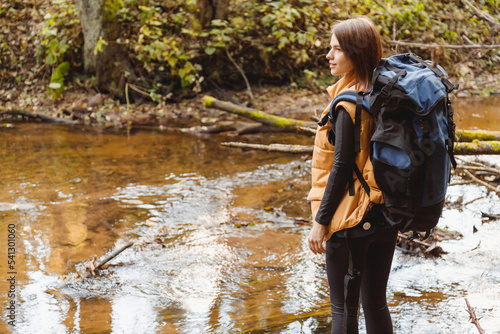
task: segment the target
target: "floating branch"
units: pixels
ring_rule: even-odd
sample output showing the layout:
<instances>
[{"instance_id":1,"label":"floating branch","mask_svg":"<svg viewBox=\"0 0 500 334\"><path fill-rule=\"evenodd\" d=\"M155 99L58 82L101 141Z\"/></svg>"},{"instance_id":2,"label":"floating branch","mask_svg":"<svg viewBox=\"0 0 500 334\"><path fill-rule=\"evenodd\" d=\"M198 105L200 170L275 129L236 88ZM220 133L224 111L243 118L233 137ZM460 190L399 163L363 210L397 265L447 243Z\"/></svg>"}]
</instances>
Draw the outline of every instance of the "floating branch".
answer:
<instances>
[{"instance_id":1,"label":"floating branch","mask_svg":"<svg viewBox=\"0 0 500 334\"><path fill-rule=\"evenodd\" d=\"M479 323L479 319L481 318L478 319L475 313L475 311L470 304L467 298L464 298L467 306L467 310L470 316L469 320L475 325L478 330L479 333L481 334L485 334L485 331L484 331Z\"/></svg>"},{"instance_id":2,"label":"floating branch","mask_svg":"<svg viewBox=\"0 0 500 334\"><path fill-rule=\"evenodd\" d=\"M462 169L466 169L470 171L480 171L487 172L495 174L500 175L500 171L499 169L483 166L485 167L475 166L457 166L456 170L457 169L462 170Z\"/></svg>"},{"instance_id":3,"label":"floating branch","mask_svg":"<svg viewBox=\"0 0 500 334\"><path fill-rule=\"evenodd\" d=\"M266 151L271 152L297 153L312 153L313 148L312 146L296 145L274 144L267 145L257 144L252 144L237 142L223 142L222 144L223 146L243 148L253 149Z\"/></svg>"},{"instance_id":4,"label":"floating branch","mask_svg":"<svg viewBox=\"0 0 500 334\"><path fill-rule=\"evenodd\" d=\"M307 127L299 127L297 128L299 132L304 134L315 135L317 131L316 130L315 128Z\"/></svg>"},{"instance_id":5,"label":"floating branch","mask_svg":"<svg viewBox=\"0 0 500 334\"><path fill-rule=\"evenodd\" d=\"M464 169L465 174L470 177L473 181L486 187L491 191L495 192L498 195L500 195L500 190L497 188L486 182L481 180L475 176L470 172L466 169Z\"/></svg>"},{"instance_id":6,"label":"floating branch","mask_svg":"<svg viewBox=\"0 0 500 334\"><path fill-rule=\"evenodd\" d=\"M253 144L229 142L223 144L227 146L245 148L268 151L296 153L313 153L313 146L301 145L269 144L271 145ZM498 154L500 154L500 142L475 142L471 143L457 143L455 147L455 154L459 155Z\"/></svg>"},{"instance_id":7,"label":"floating branch","mask_svg":"<svg viewBox=\"0 0 500 334\"><path fill-rule=\"evenodd\" d=\"M488 218L489 219L493 219L497 220L500 219L500 214L493 214L489 213L481 212L481 216L484 217Z\"/></svg>"}]
</instances>

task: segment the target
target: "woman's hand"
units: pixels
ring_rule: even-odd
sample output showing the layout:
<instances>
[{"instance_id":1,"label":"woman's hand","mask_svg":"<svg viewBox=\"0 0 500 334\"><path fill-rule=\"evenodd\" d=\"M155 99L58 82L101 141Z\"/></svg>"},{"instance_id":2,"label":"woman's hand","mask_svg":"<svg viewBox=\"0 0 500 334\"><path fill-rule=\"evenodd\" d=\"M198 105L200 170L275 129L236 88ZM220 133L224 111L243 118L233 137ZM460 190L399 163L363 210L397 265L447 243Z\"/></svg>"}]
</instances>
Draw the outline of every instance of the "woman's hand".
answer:
<instances>
[{"instance_id":1,"label":"woman's hand","mask_svg":"<svg viewBox=\"0 0 500 334\"><path fill-rule=\"evenodd\" d=\"M326 226L320 224L315 221L314 220L313 225L313 226L308 237L308 239L309 247L314 254L323 254L325 253L325 249L323 245L323 243L324 237L326 233Z\"/></svg>"}]
</instances>

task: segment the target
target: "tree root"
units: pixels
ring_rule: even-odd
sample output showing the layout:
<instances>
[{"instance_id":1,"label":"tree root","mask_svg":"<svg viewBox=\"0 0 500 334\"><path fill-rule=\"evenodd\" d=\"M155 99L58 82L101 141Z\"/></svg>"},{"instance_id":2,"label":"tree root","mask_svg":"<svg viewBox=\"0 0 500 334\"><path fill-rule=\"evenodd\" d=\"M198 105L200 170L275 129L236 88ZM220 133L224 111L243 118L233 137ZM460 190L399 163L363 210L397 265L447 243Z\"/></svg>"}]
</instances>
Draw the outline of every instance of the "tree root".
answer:
<instances>
[{"instance_id":1,"label":"tree root","mask_svg":"<svg viewBox=\"0 0 500 334\"><path fill-rule=\"evenodd\" d=\"M25 111L17 110L18 109L14 109L10 110L0 110L0 115L20 116L23 118L25 118L37 120L44 122L50 123L67 124L79 124L79 122L78 121L70 120L63 118L55 117L47 115L37 113L33 113Z\"/></svg>"}]
</instances>

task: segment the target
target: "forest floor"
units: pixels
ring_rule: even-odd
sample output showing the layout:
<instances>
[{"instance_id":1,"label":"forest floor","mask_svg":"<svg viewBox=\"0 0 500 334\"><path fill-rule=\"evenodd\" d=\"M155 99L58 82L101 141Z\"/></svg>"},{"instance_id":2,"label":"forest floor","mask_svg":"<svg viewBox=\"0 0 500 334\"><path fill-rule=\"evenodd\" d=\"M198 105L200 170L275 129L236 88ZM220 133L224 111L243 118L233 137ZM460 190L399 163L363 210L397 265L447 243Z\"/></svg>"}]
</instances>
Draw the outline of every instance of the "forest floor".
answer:
<instances>
[{"instance_id":1,"label":"forest floor","mask_svg":"<svg viewBox=\"0 0 500 334\"><path fill-rule=\"evenodd\" d=\"M59 119L74 120L86 124L90 123L104 125L133 123L166 126L171 123L192 125L196 124L213 123L217 120L234 119L235 116L203 107L203 95L211 95L219 99L247 105L266 112L291 118L309 120L311 116L321 113L330 100L325 90L317 88L313 89L301 88L293 84L286 86L271 86L251 87L254 99L250 105L247 90L241 91L221 90L202 93L193 98L173 102L166 100L160 103L152 102L148 97L140 98L129 104L104 94L97 93L92 89L81 87L71 87L54 102L47 91L23 85L9 91L0 89L0 114L3 114L3 122L20 118L26 119L33 115L46 115ZM461 78L450 78L452 82L459 83L460 89L453 93L454 97L500 95L500 74L491 74L475 75L469 73ZM16 112L25 116L15 116Z\"/></svg>"}]
</instances>

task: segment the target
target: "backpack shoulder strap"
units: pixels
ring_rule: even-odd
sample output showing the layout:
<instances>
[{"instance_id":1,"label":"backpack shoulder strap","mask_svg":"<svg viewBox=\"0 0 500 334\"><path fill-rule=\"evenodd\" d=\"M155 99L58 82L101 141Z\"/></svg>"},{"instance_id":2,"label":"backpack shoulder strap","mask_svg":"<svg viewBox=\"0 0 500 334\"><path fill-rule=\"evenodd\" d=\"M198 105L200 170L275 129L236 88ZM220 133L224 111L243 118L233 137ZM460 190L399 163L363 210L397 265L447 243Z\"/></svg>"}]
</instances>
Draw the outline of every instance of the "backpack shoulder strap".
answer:
<instances>
[{"instance_id":1,"label":"backpack shoulder strap","mask_svg":"<svg viewBox=\"0 0 500 334\"><path fill-rule=\"evenodd\" d=\"M340 93L334 98L331 104L329 112L318 122L318 125L323 126L329 121L330 121L333 133L334 131L334 125L336 118L336 108L339 102L345 101L356 104L354 122L354 137L355 153L360 152L361 122L361 113L363 108L368 112L370 112L370 108L368 96L371 92L360 92L349 90ZM353 168L365 191L370 195L370 189L361 172L354 161ZM350 179L348 181L349 193L350 197L354 195L354 181L351 173Z\"/></svg>"},{"instance_id":2,"label":"backpack shoulder strap","mask_svg":"<svg viewBox=\"0 0 500 334\"><path fill-rule=\"evenodd\" d=\"M340 93L334 98L330 106L329 112L317 123L319 126L323 126L327 124L328 120L333 121L334 122L336 118L336 114L335 110L339 102L345 101L346 102L350 102L354 104L360 104L359 112L361 112L361 108L363 108L369 112L370 110L369 100L368 100L367 96L370 92L357 92L352 90L348 90ZM358 100L361 93L361 101Z\"/></svg>"}]
</instances>

